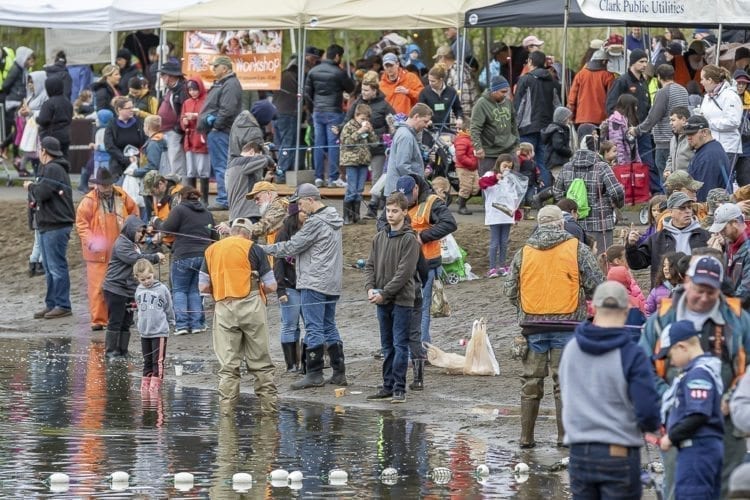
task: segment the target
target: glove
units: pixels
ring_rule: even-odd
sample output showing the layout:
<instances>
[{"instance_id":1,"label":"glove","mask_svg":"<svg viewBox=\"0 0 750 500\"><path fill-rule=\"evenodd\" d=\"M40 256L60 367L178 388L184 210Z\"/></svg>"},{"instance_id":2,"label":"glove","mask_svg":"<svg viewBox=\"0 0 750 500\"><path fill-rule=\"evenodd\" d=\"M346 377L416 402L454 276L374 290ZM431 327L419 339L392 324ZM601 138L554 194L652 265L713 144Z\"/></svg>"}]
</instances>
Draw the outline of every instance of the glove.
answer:
<instances>
[{"instance_id":1,"label":"glove","mask_svg":"<svg viewBox=\"0 0 750 500\"><path fill-rule=\"evenodd\" d=\"M212 127L216 120L216 117L213 115L208 115L206 119L207 124L211 127Z\"/></svg>"}]
</instances>

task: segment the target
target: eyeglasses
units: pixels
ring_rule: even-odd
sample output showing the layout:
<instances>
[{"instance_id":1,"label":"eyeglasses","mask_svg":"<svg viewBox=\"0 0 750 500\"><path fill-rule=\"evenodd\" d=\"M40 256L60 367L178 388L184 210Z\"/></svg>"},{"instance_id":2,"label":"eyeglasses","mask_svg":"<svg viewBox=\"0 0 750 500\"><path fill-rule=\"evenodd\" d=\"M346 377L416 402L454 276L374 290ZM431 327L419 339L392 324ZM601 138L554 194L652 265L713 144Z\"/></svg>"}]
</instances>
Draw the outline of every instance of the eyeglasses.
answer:
<instances>
[{"instance_id":1,"label":"eyeglasses","mask_svg":"<svg viewBox=\"0 0 750 500\"><path fill-rule=\"evenodd\" d=\"M120 108L120 109L125 110L130 110L134 109L134 106L131 105L131 106L128 107L128 106Z\"/></svg>"}]
</instances>

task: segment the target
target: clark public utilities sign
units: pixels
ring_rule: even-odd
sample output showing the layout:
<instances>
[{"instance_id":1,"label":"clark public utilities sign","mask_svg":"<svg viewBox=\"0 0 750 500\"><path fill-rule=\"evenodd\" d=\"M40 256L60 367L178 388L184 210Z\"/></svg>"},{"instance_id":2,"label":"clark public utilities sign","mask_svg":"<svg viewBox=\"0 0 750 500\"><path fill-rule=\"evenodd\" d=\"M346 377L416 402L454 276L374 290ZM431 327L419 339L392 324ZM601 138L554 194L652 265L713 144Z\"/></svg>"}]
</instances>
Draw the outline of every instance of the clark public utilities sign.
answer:
<instances>
[{"instance_id":1,"label":"clark public utilities sign","mask_svg":"<svg viewBox=\"0 0 750 500\"><path fill-rule=\"evenodd\" d=\"M666 26L676 23L700 25L726 23L734 24L747 22L750 17L750 0L726 0L712 1L690 0L577 0L581 10L585 15L595 18L634 22L647 22L651 24L657 24L662 23Z\"/></svg>"}]
</instances>

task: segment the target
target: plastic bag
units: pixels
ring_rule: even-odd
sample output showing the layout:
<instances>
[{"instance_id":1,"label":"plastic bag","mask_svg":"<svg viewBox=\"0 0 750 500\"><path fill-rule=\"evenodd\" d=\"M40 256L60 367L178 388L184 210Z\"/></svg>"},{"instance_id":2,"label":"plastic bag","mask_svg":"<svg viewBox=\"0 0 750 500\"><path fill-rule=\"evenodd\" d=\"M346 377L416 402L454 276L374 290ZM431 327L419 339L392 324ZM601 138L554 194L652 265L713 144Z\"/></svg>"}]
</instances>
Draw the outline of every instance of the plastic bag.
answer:
<instances>
[{"instance_id":1,"label":"plastic bag","mask_svg":"<svg viewBox=\"0 0 750 500\"><path fill-rule=\"evenodd\" d=\"M36 152L38 143L38 126L34 117L30 117L26 122L19 145L19 149L25 152Z\"/></svg>"},{"instance_id":2,"label":"plastic bag","mask_svg":"<svg viewBox=\"0 0 750 500\"><path fill-rule=\"evenodd\" d=\"M442 262L445 264L449 264L461 259L461 250L452 234L449 234L440 240Z\"/></svg>"},{"instance_id":3,"label":"plastic bag","mask_svg":"<svg viewBox=\"0 0 750 500\"><path fill-rule=\"evenodd\" d=\"M430 364L437 367L444 368L451 374L463 374L464 372L465 357L455 353L447 353L439 348L429 343L425 343L427 350L427 357Z\"/></svg>"},{"instance_id":4,"label":"plastic bag","mask_svg":"<svg viewBox=\"0 0 750 500\"><path fill-rule=\"evenodd\" d=\"M472 327L472 336L467 345L464 368L464 374L469 375L495 376L499 374L499 365L486 332L486 323L485 318L480 318L479 320L475 320Z\"/></svg>"},{"instance_id":5,"label":"plastic bag","mask_svg":"<svg viewBox=\"0 0 750 500\"><path fill-rule=\"evenodd\" d=\"M441 277L435 277L433 282L430 312L432 316L436 318L443 317L450 317L451 313L451 309L446 297L444 284Z\"/></svg>"},{"instance_id":6,"label":"plastic bag","mask_svg":"<svg viewBox=\"0 0 750 500\"><path fill-rule=\"evenodd\" d=\"M143 196L141 195L142 189L142 179L132 176L134 175L125 174L123 177L122 189L133 199L138 206L145 206L145 202ZM131 164L131 166L135 167L135 164Z\"/></svg>"}]
</instances>

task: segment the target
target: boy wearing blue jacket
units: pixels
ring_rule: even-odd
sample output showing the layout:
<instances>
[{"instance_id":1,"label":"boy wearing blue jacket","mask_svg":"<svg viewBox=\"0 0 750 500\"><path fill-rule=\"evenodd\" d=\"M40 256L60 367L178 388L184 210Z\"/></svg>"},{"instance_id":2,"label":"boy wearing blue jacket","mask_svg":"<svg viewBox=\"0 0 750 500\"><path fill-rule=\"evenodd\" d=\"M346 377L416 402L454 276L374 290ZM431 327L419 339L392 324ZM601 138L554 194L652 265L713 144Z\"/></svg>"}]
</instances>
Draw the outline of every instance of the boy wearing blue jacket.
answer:
<instances>
[{"instance_id":1,"label":"boy wearing blue jacket","mask_svg":"<svg viewBox=\"0 0 750 500\"><path fill-rule=\"evenodd\" d=\"M644 351L633 341L625 325L630 305L627 290L619 282L606 281L595 289L592 302L595 312L593 320L579 325L563 352L559 372L563 410L562 415L565 432L564 443L570 446L569 474L573 499L594 498L640 499L642 490L640 475L640 449L643 445L643 432L657 432L660 423L659 398L654 385L651 365Z\"/></svg>"}]
</instances>

